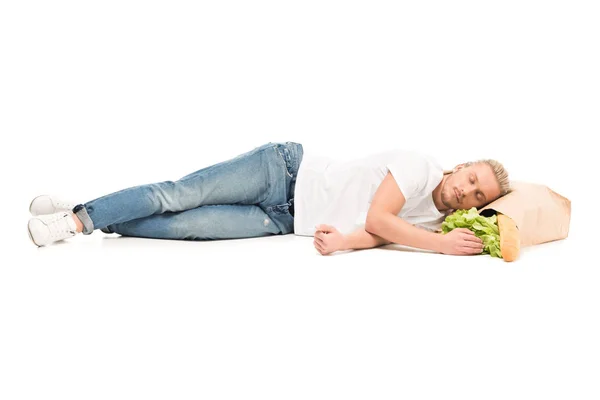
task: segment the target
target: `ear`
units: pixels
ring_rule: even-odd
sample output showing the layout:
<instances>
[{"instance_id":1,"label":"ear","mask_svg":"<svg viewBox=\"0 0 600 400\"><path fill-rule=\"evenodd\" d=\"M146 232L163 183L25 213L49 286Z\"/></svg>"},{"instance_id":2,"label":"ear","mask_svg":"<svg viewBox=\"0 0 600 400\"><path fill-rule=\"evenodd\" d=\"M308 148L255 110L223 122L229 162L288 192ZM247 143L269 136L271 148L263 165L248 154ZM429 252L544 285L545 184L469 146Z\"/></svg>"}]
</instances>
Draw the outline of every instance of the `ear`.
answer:
<instances>
[{"instance_id":1,"label":"ear","mask_svg":"<svg viewBox=\"0 0 600 400\"><path fill-rule=\"evenodd\" d=\"M463 163L458 165L454 168L453 172L456 172L463 168L464 168L465 164Z\"/></svg>"}]
</instances>

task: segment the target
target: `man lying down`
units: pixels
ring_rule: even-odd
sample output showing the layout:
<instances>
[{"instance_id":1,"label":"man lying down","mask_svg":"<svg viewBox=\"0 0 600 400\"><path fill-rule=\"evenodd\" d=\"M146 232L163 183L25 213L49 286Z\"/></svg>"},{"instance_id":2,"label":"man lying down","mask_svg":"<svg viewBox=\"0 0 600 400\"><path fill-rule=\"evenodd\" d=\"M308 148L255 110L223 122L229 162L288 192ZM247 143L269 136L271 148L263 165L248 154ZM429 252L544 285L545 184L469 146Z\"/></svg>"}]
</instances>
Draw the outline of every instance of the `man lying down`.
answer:
<instances>
[{"instance_id":1,"label":"man lying down","mask_svg":"<svg viewBox=\"0 0 600 400\"><path fill-rule=\"evenodd\" d=\"M486 253L500 258L496 214L488 218L479 215L476 210L511 192L508 174L501 163L495 160L487 159L459 164L452 170L444 170L432 156L411 151L394 149L351 161L337 161L327 157L310 155L305 153L298 173L295 190L294 234L314 237L314 246L322 256L342 250L373 248L381 245L394 243L451 255L470 255Z\"/></svg>"}]
</instances>

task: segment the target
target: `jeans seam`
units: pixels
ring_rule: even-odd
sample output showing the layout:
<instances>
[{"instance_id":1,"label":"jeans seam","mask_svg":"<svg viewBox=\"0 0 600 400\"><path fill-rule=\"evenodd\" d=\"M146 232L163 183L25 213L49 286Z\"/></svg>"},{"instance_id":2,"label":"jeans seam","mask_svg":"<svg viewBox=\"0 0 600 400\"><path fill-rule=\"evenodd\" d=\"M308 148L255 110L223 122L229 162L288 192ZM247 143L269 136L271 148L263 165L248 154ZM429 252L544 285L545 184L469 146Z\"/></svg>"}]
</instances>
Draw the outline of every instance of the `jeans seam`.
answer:
<instances>
[{"instance_id":1,"label":"jeans seam","mask_svg":"<svg viewBox=\"0 0 600 400\"><path fill-rule=\"evenodd\" d=\"M288 177L293 178L293 174L290 173L288 168L288 164L284 156L279 150L279 147L282 146L278 144L273 147L276 152L284 163L284 168Z\"/></svg>"}]
</instances>

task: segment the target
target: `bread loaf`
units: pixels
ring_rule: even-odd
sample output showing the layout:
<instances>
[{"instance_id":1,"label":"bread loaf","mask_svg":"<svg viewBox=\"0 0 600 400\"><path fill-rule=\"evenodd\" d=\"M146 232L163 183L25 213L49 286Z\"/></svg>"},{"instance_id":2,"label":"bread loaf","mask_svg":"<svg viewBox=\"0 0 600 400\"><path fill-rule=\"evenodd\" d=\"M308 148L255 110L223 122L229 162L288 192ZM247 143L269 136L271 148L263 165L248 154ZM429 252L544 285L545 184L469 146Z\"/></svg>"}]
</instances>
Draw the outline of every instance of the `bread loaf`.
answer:
<instances>
[{"instance_id":1,"label":"bread loaf","mask_svg":"<svg viewBox=\"0 0 600 400\"><path fill-rule=\"evenodd\" d=\"M497 214L497 218L500 240L500 248L503 259L508 262L513 261L518 258L520 250L520 234L518 228L513 220L509 217L498 212Z\"/></svg>"}]
</instances>

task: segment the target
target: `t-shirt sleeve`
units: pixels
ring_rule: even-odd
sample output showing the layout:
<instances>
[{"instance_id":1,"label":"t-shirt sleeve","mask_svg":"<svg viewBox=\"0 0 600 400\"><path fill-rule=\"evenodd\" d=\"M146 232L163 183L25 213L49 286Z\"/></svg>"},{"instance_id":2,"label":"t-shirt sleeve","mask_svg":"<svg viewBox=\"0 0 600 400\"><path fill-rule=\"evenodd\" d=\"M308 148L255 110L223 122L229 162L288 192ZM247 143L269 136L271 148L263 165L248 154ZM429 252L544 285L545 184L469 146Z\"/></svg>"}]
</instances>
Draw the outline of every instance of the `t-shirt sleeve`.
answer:
<instances>
[{"instance_id":1,"label":"t-shirt sleeve","mask_svg":"<svg viewBox=\"0 0 600 400\"><path fill-rule=\"evenodd\" d=\"M426 186L429 178L431 166L426 157L417 153L411 152L400 152L385 166L394 178L401 192L407 200L419 194Z\"/></svg>"}]
</instances>

